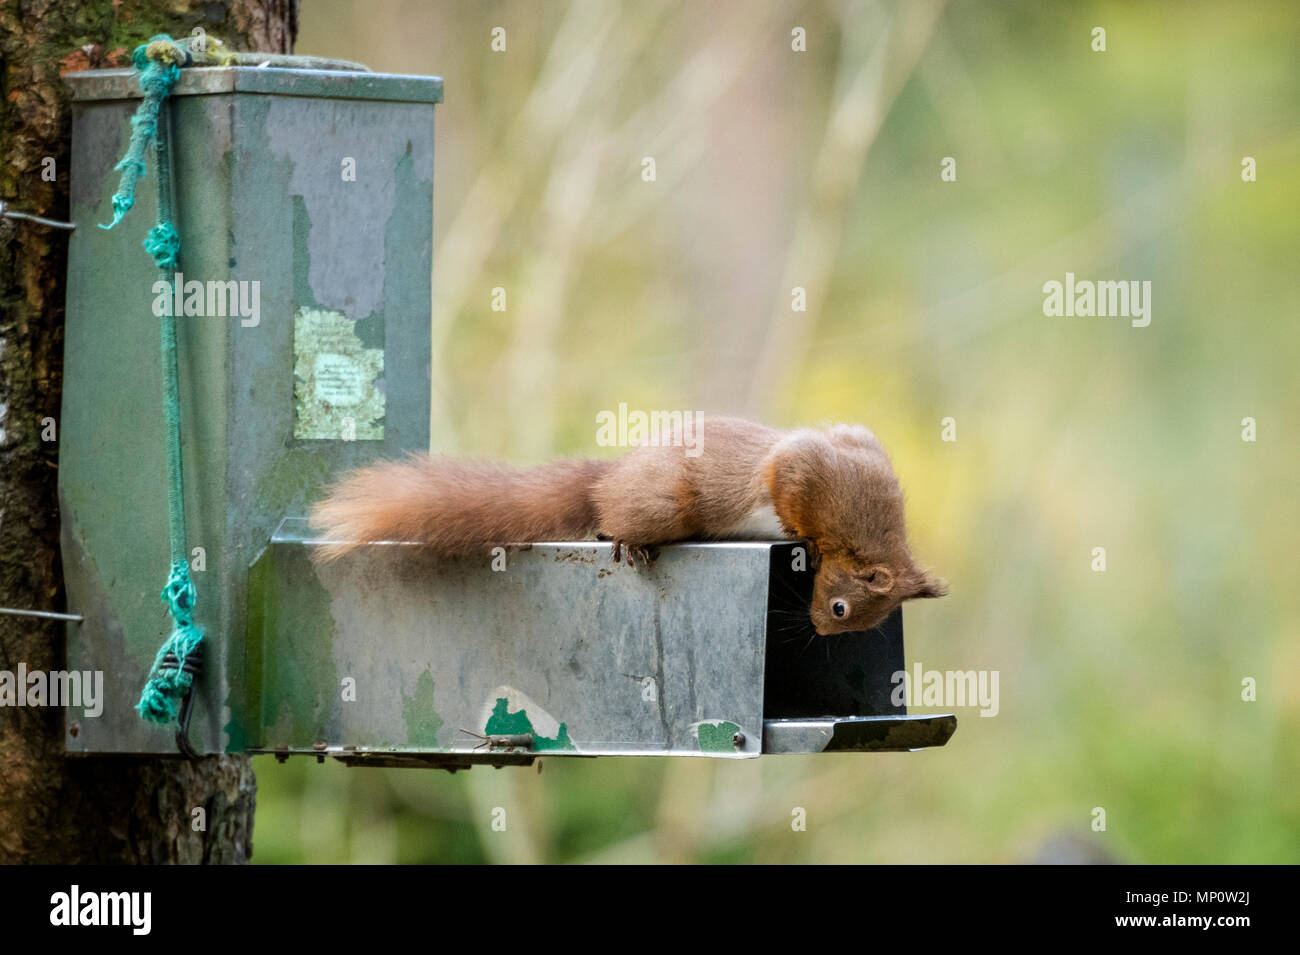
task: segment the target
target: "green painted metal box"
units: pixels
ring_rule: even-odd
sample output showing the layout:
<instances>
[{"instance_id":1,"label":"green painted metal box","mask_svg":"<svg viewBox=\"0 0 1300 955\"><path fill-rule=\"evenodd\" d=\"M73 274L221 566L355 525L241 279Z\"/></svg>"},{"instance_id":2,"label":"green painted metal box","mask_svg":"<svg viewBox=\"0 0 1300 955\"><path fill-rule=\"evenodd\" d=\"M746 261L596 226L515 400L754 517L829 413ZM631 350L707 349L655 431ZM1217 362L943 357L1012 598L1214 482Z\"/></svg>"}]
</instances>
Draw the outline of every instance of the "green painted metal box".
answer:
<instances>
[{"instance_id":1,"label":"green painted metal box","mask_svg":"<svg viewBox=\"0 0 1300 955\"><path fill-rule=\"evenodd\" d=\"M177 305L188 538L198 596L197 621L207 634L208 649L190 736L198 752L236 752L254 744L262 703L250 697L245 644L250 570L285 515L302 515L338 469L428 445L434 105L442 100L438 78L359 73L234 67L186 69L165 108L170 125L183 284ZM144 723L132 709L171 622L159 597L169 563L158 313L166 294L140 241L156 218L152 164L132 212L111 232L94 227L111 219L110 199L139 95L132 71L93 71L68 77L73 96L72 218L79 224L70 245L59 486L68 606L85 619L68 627L68 669L104 671L104 709L96 719L68 711L68 752L173 753L175 729Z\"/></svg>"},{"instance_id":2,"label":"green painted metal box","mask_svg":"<svg viewBox=\"0 0 1300 955\"><path fill-rule=\"evenodd\" d=\"M247 641L257 697L262 701L261 740L252 751L332 757L353 765L465 767L480 763L524 766L538 757L679 756L745 759L767 754L900 751L944 745L957 727L951 714L911 715L893 696L892 675L904 669L902 612L872 631L817 637L807 617L813 578L798 542L694 542L664 546L650 567L612 563L610 543L594 541L537 543L474 556L439 559L410 544L377 541L323 567L312 564L309 550L319 539L302 520L286 519L253 569Z\"/></svg>"}]
</instances>

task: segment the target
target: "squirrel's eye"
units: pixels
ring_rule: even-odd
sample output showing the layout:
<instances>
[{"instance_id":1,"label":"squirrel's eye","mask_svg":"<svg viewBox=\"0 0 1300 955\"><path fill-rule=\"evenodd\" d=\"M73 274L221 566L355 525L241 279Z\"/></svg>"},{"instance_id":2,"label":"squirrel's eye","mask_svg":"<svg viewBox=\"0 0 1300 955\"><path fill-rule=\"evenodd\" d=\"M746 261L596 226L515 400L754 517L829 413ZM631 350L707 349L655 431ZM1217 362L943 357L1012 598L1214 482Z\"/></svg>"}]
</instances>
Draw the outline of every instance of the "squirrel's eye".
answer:
<instances>
[{"instance_id":1,"label":"squirrel's eye","mask_svg":"<svg viewBox=\"0 0 1300 955\"><path fill-rule=\"evenodd\" d=\"M847 604L842 600L835 600L832 604L831 609L835 617L840 618L844 617L847 613Z\"/></svg>"},{"instance_id":2,"label":"squirrel's eye","mask_svg":"<svg viewBox=\"0 0 1300 955\"><path fill-rule=\"evenodd\" d=\"M878 573L874 570L867 575L866 580L869 584L875 582Z\"/></svg>"}]
</instances>

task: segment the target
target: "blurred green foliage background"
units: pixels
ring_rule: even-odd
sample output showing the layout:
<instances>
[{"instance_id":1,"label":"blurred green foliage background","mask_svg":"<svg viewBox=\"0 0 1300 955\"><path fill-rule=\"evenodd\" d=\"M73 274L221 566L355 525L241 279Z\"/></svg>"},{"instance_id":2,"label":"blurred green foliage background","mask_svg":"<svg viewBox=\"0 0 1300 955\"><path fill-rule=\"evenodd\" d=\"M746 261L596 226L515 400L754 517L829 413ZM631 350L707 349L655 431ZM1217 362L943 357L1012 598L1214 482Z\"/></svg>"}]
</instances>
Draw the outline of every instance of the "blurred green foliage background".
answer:
<instances>
[{"instance_id":1,"label":"blurred green foliage background","mask_svg":"<svg viewBox=\"0 0 1300 955\"><path fill-rule=\"evenodd\" d=\"M915 754L714 760L546 760L545 771L479 768L459 775L258 759L257 862L587 861L944 862L1117 860L1121 862L1300 862L1300 655L1296 577L1300 152L1300 9L1290 0L1269 3L361 2L314 0L304 5L299 52L356 58L379 70L444 75L435 192L433 447L530 463L561 453L595 454L595 412L619 405L741 413L781 426L860 420L882 437L908 493L910 530L921 559L951 582L951 597L907 608L908 659L930 668L1000 670L1001 713L989 719L968 708L948 748ZM1042 284L1077 277L1152 281L1152 321L1044 317ZM490 831L493 806L508 809L508 831ZM790 831L794 806L807 808L808 831ZM957 182L940 181L942 157L956 158ZM1242 182L1242 157L1256 158L1258 182ZM807 289L807 312L791 310L792 287ZM494 26L506 27L507 51L490 50ZM1258 701L1242 702L1243 678L1258 680ZM1107 810L1107 831L1091 831L1093 807ZM1106 548L1107 572L1092 571L1093 547ZM941 441L942 418L955 418L957 441ZM1246 416L1257 419L1258 441L1241 440ZM1107 29L1106 52L1091 50L1095 26ZM806 30L807 52L791 50L793 28ZM496 286L507 289L507 310L490 308ZM656 159L656 182L641 179L645 156Z\"/></svg>"}]
</instances>

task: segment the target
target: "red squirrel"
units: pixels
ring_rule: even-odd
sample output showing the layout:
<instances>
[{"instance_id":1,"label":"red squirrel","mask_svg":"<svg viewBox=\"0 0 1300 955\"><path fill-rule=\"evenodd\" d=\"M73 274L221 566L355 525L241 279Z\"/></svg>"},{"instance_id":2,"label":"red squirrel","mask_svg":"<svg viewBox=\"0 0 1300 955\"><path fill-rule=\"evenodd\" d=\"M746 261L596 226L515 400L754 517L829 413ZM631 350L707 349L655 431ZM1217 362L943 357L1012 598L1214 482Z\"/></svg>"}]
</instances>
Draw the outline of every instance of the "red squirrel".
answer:
<instances>
[{"instance_id":1,"label":"red squirrel","mask_svg":"<svg viewBox=\"0 0 1300 955\"><path fill-rule=\"evenodd\" d=\"M661 443L639 445L617 460L561 460L523 471L491 462L413 454L404 460L375 463L346 475L312 511L311 522L327 535L314 554L319 561L336 558L371 540L424 542L439 554L464 555L500 544L599 538L613 541L612 557L632 565L649 562L652 546L693 539L797 539L809 542L815 577L810 616L819 635L866 630L879 625L903 600L944 596L947 586L917 567L906 541L903 494L883 447L869 429L851 424L783 432L737 418L703 417L693 457L671 436Z\"/></svg>"}]
</instances>

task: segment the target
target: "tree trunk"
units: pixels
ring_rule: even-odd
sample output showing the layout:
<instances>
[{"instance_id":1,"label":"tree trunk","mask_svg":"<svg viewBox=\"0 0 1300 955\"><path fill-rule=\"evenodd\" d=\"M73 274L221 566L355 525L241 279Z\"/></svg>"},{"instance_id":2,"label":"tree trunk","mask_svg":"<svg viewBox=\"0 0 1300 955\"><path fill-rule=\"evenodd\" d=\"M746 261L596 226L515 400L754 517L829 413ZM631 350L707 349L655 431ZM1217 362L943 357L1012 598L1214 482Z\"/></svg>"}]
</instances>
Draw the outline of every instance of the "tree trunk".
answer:
<instances>
[{"instance_id":1,"label":"tree trunk","mask_svg":"<svg viewBox=\"0 0 1300 955\"><path fill-rule=\"evenodd\" d=\"M64 713L54 707L0 707L0 863L232 863L249 859L256 787L250 759L243 756L212 757L191 763L180 759L64 757ZM3 59L0 134L5 159L0 169L0 197L11 210L67 219L70 115L62 74L84 69L130 66L130 50L156 32L186 37L196 25L235 49L290 52L297 30L298 0L0 0L0 55ZM63 594L58 550L57 441L42 441L42 418L59 420L67 233L27 221L0 217L0 608L62 609ZM63 625L35 618L0 614L0 670L58 670L64 666ZM194 808L205 810L206 830L195 832L192 821ZM54 159L53 181L41 175Z\"/></svg>"}]
</instances>

